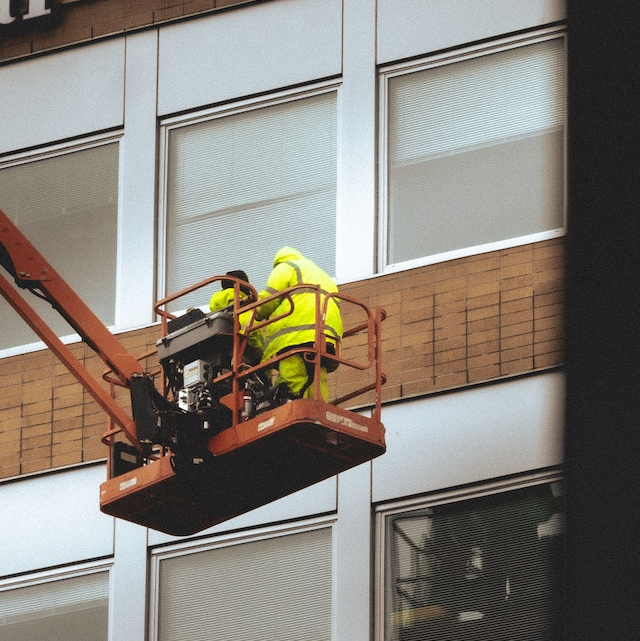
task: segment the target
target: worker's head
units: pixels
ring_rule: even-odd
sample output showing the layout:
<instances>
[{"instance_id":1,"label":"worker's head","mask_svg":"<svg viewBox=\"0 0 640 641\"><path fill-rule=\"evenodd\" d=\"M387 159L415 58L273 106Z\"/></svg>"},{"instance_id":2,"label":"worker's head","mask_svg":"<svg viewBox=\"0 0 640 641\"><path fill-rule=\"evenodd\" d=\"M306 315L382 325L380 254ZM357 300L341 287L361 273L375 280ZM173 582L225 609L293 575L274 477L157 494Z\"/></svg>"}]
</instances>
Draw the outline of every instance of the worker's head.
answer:
<instances>
[{"instance_id":1,"label":"worker's head","mask_svg":"<svg viewBox=\"0 0 640 641\"><path fill-rule=\"evenodd\" d=\"M286 261L293 260L298 260L304 257L301 252L290 246L285 246L276 252L273 265L274 267L279 264Z\"/></svg>"},{"instance_id":2,"label":"worker's head","mask_svg":"<svg viewBox=\"0 0 640 641\"><path fill-rule=\"evenodd\" d=\"M240 280L246 283L250 283L247 274L242 270L232 270L227 272L226 271L226 275ZM221 282L221 288L225 289L234 288L234 280L228 279L222 279ZM248 295L250 293L250 289L247 286L240 283L240 290Z\"/></svg>"}]
</instances>

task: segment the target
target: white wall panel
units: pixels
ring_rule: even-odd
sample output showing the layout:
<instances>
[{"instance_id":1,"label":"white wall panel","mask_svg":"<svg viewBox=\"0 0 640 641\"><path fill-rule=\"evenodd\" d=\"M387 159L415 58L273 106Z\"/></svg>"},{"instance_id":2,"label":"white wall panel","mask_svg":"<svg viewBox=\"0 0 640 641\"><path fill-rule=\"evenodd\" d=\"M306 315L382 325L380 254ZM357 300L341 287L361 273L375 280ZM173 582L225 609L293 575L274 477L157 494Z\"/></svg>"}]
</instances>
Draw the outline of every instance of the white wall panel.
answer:
<instances>
[{"instance_id":1,"label":"white wall panel","mask_svg":"<svg viewBox=\"0 0 640 641\"><path fill-rule=\"evenodd\" d=\"M378 0L378 42L377 63L382 64L455 46L524 29L531 28L562 20L566 17L565 0L455 0Z\"/></svg>"},{"instance_id":2,"label":"white wall panel","mask_svg":"<svg viewBox=\"0 0 640 641\"><path fill-rule=\"evenodd\" d=\"M382 501L522 472L559 465L563 463L564 374L555 372L512 380L385 407L383 411L383 421L387 430L387 453L373 461L373 502Z\"/></svg>"},{"instance_id":3,"label":"white wall panel","mask_svg":"<svg viewBox=\"0 0 640 641\"><path fill-rule=\"evenodd\" d=\"M160 31L159 62L159 114L164 115L261 92L268 91L337 74L341 72L341 42L342 0L275 0L172 25Z\"/></svg>"},{"instance_id":4,"label":"white wall panel","mask_svg":"<svg viewBox=\"0 0 640 641\"><path fill-rule=\"evenodd\" d=\"M101 513L99 509L99 485L106 479L105 465L93 465L0 484L0 513L3 517L0 532L0 576L24 572L111 555L113 551L114 519Z\"/></svg>"},{"instance_id":5,"label":"white wall panel","mask_svg":"<svg viewBox=\"0 0 640 641\"><path fill-rule=\"evenodd\" d=\"M0 116L2 123L0 130L0 153L31 147L120 126L123 122L124 68L124 37L36 58L0 68Z\"/></svg>"}]
</instances>

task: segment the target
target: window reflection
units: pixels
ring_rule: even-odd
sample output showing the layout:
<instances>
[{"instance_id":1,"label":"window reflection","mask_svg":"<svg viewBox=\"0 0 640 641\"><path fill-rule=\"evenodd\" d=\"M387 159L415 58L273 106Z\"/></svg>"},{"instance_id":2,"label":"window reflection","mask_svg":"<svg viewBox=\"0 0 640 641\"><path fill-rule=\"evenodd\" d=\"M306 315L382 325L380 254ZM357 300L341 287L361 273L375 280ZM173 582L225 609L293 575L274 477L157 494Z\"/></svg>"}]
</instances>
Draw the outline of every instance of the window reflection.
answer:
<instances>
[{"instance_id":1,"label":"window reflection","mask_svg":"<svg viewBox=\"0 0 640 641\"><path fill-rule=\"evenodd\" d=\"M561 601L562 553L564 530L563 502L559 484L547 484L519 490L431 507L394 516L388 519L388 568L389 572L386 638L390 640L434 640L445 641L461 639L540 641L556 639Z\"/></svg>"}]
</instances>

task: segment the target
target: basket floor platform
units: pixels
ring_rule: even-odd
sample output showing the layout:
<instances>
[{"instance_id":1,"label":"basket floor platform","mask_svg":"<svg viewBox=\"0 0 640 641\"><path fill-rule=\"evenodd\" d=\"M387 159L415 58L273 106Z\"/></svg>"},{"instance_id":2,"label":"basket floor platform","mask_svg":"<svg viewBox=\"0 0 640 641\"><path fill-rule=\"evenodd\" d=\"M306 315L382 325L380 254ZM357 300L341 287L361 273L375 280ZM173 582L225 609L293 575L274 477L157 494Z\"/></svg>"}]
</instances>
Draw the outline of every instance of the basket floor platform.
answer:
<instances>
[{"instance_id":1,"label":"basket floor platform","mask_svg":"<svg viewBox=\"0 0 640 641\"><path fill-rule=\"evenodd\" d=\"M191 535L292 493L377 457L385 452L384 427L379 421L319 401L300 399L270 410L224 431L209 439L207 453L202 463L176 470L174 455L164 456L143 466L110 479L101 485L101 510L107 514L176 536Z\"/></svg>"}]
</instances>

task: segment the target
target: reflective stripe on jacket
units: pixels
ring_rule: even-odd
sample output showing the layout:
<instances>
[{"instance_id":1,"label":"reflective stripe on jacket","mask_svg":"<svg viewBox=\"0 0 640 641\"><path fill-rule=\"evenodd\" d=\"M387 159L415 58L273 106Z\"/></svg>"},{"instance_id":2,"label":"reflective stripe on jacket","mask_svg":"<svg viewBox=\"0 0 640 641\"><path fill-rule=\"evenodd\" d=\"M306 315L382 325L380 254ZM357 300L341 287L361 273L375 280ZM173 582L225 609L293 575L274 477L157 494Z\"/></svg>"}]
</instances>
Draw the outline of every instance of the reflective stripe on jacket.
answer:
<instances>
[{"instance_id":1,"label":"reflective stripe on jacket","mask_svg":"<svg viewBox=\"0 0 640 641\"><path fill-rule=\"evenodd\" d=\"M287 316L268 325L264 329L265 350L263 356L265 360L291 346L312 343L316 340L315 324L316 320L316 284L321 288L320 304L324 306L327 293L337 293L338 289L334 281L313 262L291 247L285 247L278 251L274 259L274 266L264 290L259 293L259 299L263 299L279 291L298 285L309 285L313 287L297 289L290 294L293 301L293 312ZM330 298L327 305L324 331L328 344L334 344L342 338L343 326L336 298ZM262 319L278 316L289 312L292 306L287 297L270 301L257 308L257 318Z\"/></svg>"}]
</instances>

